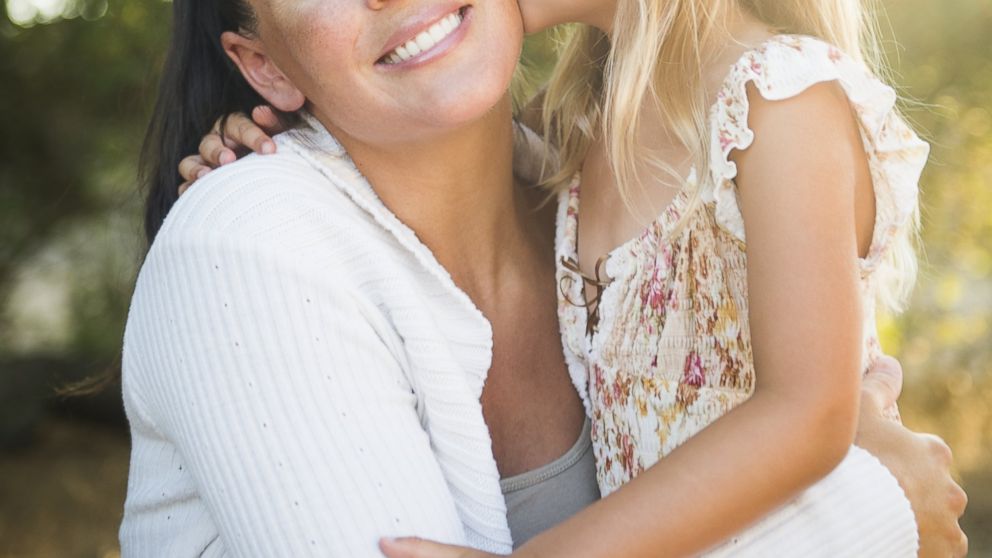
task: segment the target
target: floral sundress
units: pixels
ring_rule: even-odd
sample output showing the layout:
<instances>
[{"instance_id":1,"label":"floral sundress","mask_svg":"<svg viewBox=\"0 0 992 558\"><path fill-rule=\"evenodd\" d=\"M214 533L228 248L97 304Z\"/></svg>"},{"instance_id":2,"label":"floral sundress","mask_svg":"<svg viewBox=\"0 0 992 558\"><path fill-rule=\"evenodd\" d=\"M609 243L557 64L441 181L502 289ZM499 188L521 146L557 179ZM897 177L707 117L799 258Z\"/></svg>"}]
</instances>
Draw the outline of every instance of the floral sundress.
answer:
<instances>
[{"instance_id":1,"label":"floral sundress","mask_svg":"<svg viewBox=\"0 0 992 558\"><path fill-rule=\"evenodd\" d=\"M895 109L896 94L858 62L831 45L809 36L778 35L744 54L731 69L710 111L712 158L708 176L690 175L687 186L642 234L610 252L602 267L605 277L594 316L585 303L585 279L577 270L577 234L580 194L579 176L559 198L557 247L560 320L565 351L573 381L582 394L590 417L600 490L606 497L752 395L755 381L748 317L746 238L734 180L738 171L729 156L734 149L745 150L755 138L748 126L747 83L751 83L766 100L790 99L818 83L836 81L843 87L858 118L872 176L876 201L876 221L869 256L860 260L860 288L865 301L874 300L878 270L884 267L895 236L909 224L918 204L918 182L930 148L905 124ZM878 497L879 481L872 487L857 486L884 468L866 452L854 447L846 462L851 478L836 480L846 465L820 484L840 483L861 497L875 499L862 507L866 516L875 505L885 505L878 514L896 517L890 500ZM880 354L873 308L865 303L865 368ZM845 555L841 537L832 532L833 540L811 546L812 555ZM915 530L902 546L890 545L880 555L905 556L914 555ZM816 486L779 514L797 516L796 508L816 497ZM760 529L736 539L735 556ZM691 204L690 188L699 188L699 202ZM799 549L790 538L789 549Z\"/></svg>"}]
</instances>

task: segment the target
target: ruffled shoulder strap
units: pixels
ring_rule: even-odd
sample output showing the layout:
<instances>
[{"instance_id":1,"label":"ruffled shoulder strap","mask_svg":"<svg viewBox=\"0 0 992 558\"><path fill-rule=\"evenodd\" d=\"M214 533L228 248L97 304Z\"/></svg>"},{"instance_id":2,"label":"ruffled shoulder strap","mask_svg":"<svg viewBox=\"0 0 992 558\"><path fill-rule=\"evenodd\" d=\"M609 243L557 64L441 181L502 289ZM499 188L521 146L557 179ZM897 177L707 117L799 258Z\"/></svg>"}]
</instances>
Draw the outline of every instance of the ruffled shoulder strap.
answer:
<instances>
[{"instance_id":1,"label":"ruffled shoulder strap","mask_svg":"<svg viewBox=\"0 0 992 558\"><path fill-rule=\"evenodd\" d=\"M914 133L898 114L894 90L874 76L864 64L850 57L834 46L815 38L805 36L779 35L743 55L732 67L711 110L711 183L703 193L704 201L714 202L719 226L740 240L745 241L744 225L738 202L735 182L738 167L729 157L734 149L745 150L753 143L754 135L748 124L747 84L752 83L764 99L773 101L791 98L820 83L834 81L840 84L850 101L859 122L870 165L876 200L876 223L870 256L862 264L863 272L878 265L898 230L905 226L914 214L918 204L918 182L929 153L929 146Z\"/></svg>"}]
</instances>

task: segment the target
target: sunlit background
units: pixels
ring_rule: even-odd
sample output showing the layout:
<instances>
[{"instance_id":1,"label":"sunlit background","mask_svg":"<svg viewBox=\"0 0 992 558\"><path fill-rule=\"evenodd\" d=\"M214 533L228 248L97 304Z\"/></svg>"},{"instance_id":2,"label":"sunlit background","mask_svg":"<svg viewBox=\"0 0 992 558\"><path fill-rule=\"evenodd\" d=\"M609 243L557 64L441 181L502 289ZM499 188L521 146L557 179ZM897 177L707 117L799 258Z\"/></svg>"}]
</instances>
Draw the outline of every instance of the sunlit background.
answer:
<instances>
[{"instance_id":1,"label":"sunlit background","mask_svg":"<svg viewBox=\"0 0 992 558\"><path fill-rule=\"evenodd\" d=\"M166 45L171 4L158 0L0 0L0 235L0 556L117 557L116 533L126 482L128 443L115 385L97 398L67 400L55 396L52 388L117 367L123 322L142 245L139 217L141 200L134 181L136 157ZM905 421L915 429L935 432L949 441L972 502L965 523L975 556L992 556L992 191L992 5L988 0L888 0L887 7L888 51L895 70L893 79L907 99L906 111L935 147L923 184L925 254L922 275L911 309L903 316L882 322L886 348L901 359L908 374L902 405ZM540 35L529 40L526 51L537 75L552 61L550 40Z\"/></svg>"}]
</instances>

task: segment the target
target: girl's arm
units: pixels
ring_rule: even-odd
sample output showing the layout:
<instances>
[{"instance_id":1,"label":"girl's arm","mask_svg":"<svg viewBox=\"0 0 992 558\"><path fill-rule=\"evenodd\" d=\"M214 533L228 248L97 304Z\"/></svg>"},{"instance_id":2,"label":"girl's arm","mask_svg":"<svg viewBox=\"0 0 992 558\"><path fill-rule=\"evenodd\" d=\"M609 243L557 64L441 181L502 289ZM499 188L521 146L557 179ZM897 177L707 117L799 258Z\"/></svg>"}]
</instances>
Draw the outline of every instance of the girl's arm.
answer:
<instances>
[{"instance_id":1,"label":"girl's arm","mask_svg":"<svg viewBox=\"0 0 992 558\"><path fill-rule=\"evenodd\" d=\"M240 234L217 233L208 226L190 225L185 214L174 217L188 221L159 235L144 265L132 306L125 345L125 398L129 401L132 426L139 432L157 431L173 450L164 455L159 442L142 445L142 437L136 438L135 459L149 463L180 459L177 475L187 475L196 487L196 498L208 510L212 526L200 525L196 529L216 529L217 545L238 556L375 556L376 540L385 533L415 533L464 544L464 531L448 488L417 413L415 397L400 362L402 347L377 310L347 285L341 274L312 272L306 261L285 254L286 250ZM172 541L162 540L163 526L189 517L168 509L178 502L165 500L164 488L161 514L140 506L120 531L126 555L168 554Z\"/></svg>"},{"instance_id":2,"label":"girl's arm","mask_svg":"<svg viewBox=\"0 0 992 558\"><path fill-rule=\"evenodd\" d=\"M759 375L753 397L694 437L618 491L559 526L533 539L515 553L521 556L614 557L688 556L699 553L733 536L829 473L845 456L854 437L859 391L862 335L858 288L857 249L854 204L856 170L866 164L856 125L846 98L833 84L815 87L793 99L772 103L752 94L751 128L757 139L746 152L737 154L739 188L748 241L748 272L751 328L755 366Z\"/></svg>"},{"instance_id":3,"label":"girl's arm","mask_svg":"<svg viewBox=\"0 0 992 558\"><path fill-rule=\"evenodd\" d=\"M877 457L898 481L912 507L919 530L921 558L965 557L968 552L968 539L961 529L958 520L964 513L967 503L967 496L951 475L952 457L946 443L934 435L916 433L887 417L884 412L897 402L902 386L902 372L898 362L888 356L878 360L864 378L857 434L854 442ZM415 538L383 539L381 546L389 558L491 558L495 555L463 547L451 546Z\"/></svg>"}]
</instances>

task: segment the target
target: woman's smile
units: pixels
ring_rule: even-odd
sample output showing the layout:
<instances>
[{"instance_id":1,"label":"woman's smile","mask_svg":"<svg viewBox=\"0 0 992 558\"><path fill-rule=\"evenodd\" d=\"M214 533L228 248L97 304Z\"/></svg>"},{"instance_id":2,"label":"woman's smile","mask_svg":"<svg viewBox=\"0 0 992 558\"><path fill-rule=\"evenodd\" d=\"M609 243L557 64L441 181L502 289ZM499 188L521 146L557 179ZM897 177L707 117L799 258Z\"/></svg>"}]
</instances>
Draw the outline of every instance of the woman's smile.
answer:
<instances>
[{"instance_id":1,"label":"woman's smile","mask_svg":"<svg viewBox=\"0 0 992 558\"><path fill-rule=\"evenodd\" d=\"M450 51L463 39L467 32L468 26L471 21L472 7L467 4L453 9L434 10L414 16L414 20L392 35L387 44L386 53L378 59L377 65L389 69L410 68L438 58ZM439 10L441 15L436 15Z\"/></svg>"}]
</instances>

